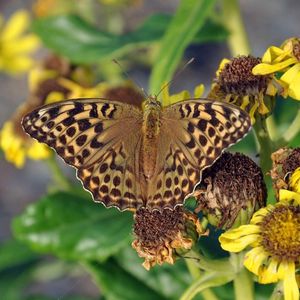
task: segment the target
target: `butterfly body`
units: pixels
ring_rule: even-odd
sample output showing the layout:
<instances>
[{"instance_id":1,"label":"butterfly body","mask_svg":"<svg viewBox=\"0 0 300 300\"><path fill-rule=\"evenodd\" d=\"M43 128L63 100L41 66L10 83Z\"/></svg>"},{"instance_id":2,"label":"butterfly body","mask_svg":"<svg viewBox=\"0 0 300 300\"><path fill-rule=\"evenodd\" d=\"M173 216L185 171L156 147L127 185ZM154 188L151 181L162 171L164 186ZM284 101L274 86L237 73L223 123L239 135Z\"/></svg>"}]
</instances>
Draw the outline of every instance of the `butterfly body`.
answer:
<instances>
[{"instance_id":1,"label":"butterfly body","mask_svg":"<svg viewBox=\"0 0 300 300\"><path fill-rule=\"evenodd\" d=\"M82 182L84 188L91 192L95 201L103 203L107 207L115 206L121 210L145 207L151 210L173 209L178 205L182 205L187 197L193 192L195 187L201 180L202 171L211 165L221 155L224 150L241 139L251 129L251 123L248 115L237 107L220 102L203 99L192 99L179 102L163 108L160 102L153 96L145 100L143 110L134 106L118 101L103 99L81 99L67 100L44 106L35 110L24 117L22 124L25 131L34 138L52 147L64 161L77 169L77 176Z\"/></svg>"},{"instance_id":2,"label":"butterfly body","mask_svg":"<svg viewBox=\"0 0 300 300\"><path fill-rule=\"evenodd\" d=\"M140 151L140 158L141 156L140 164L140 168L142 173L145 177L147 181L154 175L155 171L158 149L158 140L160 132L161 122L161 117L162 109L161 104L154 96L150 96L145 102L143 114L142 139L142 145Z\"/></svg>"}]
</instances>

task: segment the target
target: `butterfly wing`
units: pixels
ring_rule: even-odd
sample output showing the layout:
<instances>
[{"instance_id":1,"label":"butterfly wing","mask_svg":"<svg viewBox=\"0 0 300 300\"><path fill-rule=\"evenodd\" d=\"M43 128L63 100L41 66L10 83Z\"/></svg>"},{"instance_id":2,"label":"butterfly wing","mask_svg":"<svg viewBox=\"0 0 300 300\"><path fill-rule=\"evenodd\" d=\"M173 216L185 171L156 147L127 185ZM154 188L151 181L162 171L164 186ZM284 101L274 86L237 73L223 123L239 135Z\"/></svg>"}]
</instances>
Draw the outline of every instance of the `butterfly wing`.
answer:
<instances>
[{"instance_id":1,"label":"butterfly wing","mask_svg":"<svg viewBox=\"0 0 300 300\"><path fill-rule=\"evenodd\" d=\"M92 193L95 201L101 202L108 206L115 206L122 210L129 208L137 208L143 205L138 175L138 157L139 151L135 152L140 147L141 139L142 111L130 105L115 101L110 101L99 99L77 99L75 100L68 100L45 106L34 111L24 117L22 124L25 131L34 138L54 148L64 161L77 169L77 174L86 189Z\"/></svg>"},{"instance_id":2,"label":"butterfly wing","mask_svg":"<svg viewBox=\"0 0 300 300\"><path fill-rule=\"evenodd\" d=\"M192 193L195 187L201 180L201 175L203 170L213 164L216 159L220 156L225 149L239 141L251 128L251 124L249 116L238 108L221 102L200 99L198 100L186 100L167 107L162 111L162 122L160 138L158 145L159 152L158 157L156 173L148 187L147 206L155 209L168 208L173 209L177 204L182 204L187 197Z\"/></svg>"}]
</instances>

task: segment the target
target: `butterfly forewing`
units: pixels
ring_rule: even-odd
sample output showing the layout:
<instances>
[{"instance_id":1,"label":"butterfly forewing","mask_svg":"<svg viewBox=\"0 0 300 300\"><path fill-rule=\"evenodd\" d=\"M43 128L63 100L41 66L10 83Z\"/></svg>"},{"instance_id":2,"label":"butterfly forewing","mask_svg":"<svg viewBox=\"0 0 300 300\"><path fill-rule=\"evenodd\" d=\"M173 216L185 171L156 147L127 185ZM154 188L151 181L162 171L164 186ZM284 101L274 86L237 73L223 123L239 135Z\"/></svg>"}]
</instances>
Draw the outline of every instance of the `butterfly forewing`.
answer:
<instances>
[{"instance_id":1,"label":"butterfly forewing","mask_svg":"<svg viewBox=\"0 0 300 300\"><path fill-rule=\"evenodd\" d=\"M78 176L86 189L92 193L95 200L103 202L107 206L116 206L121 209L142 207L141 191L137 161L139 155L134 152L140 147L141 137L142 111L132 106L115 101L110 101L98 99L79 99L64 101L43 107L32 112L23 118L23 126L26 132L39 141L47 144L56 150L66 163L76 167Z\"/></svg>"},{"instance_id":2,"label":"butterfly forewing","mask_svg":"<svg viewBox=\"0 0 300 300\"><path fill-rule=\"evenodd\" d=\"M152 208L156 208L167 207L172 208L177 205L183 203L186 198L190 195L201 178L202 171L211 165L222 153L227 148L238 141L248 132L251 127L250 118L246 113L234 106L219 102L199 99L200 100L188 100L169 106L163 110L161 132L159 144L159 152L157 164L157 171L149 188L147 205Z\"/></svg>"}]
</instances>

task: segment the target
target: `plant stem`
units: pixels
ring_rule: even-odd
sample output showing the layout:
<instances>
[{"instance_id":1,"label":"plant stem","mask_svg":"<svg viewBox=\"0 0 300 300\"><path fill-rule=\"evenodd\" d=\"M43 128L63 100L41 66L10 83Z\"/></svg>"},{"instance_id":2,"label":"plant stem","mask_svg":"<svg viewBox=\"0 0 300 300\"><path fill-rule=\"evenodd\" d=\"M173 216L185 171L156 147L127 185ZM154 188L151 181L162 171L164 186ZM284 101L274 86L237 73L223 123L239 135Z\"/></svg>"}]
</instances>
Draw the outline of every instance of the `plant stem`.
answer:
<instances>
[{"instance_id":1,"label":"plant stem","mask_svg":"<svg viewBox=\"0 0 300 300\"><path fill-rule=\"evenodd\" d=\"M244 24L240 9L239 2L238 0L223 0L223 21L225 25L230 32L230 35L227 40L228 45L230 52L233 57L240 55L246 55L251 52L249 43Z\"/></svg>"},{"instance_id":2,"label":"plant stem","mask_svg":"<svg viewBox=\"0 0 300 300\"><path fill-rule=\"evenodd\" d=\"M213 260L215 259L209 259L200 254L199 252L195 250L190 250L192 251L189 251L187 255L188 255L187 260L192 260L195 265L199 269L207 271L208 271L228 272L232 271L232 266L229 260L227 259L219 259Z\"/></svg>"},{"instance_id":3,"label":"plant stem","mask_svg":"<svg viewBox=\"0 0 300 300\"><path fill-rule=\"evenodd\" d=\"M258 149L260 156L260 165L262 169L264 177L270 170L272 165L271 155L273 150L273 146L266 124L266 119L262 118L259 114L257 118L256 117L256 122L253 127L255 131L259 149Z\"/></svg>"},{"instance_id":4,"label":"plant stem","mask_svg":"<svg viewBox=\"0 0 300 300\"><path fill-rule=\"evenodd\" d=\"M52 172L53 179L56 185L60 188L64 190L69 190L71 187L71 185L68 179L65 177L57 163L54 155L51 155L47 162L49 168Z\"/></svg>"},{"instance_id":5,"label":"plant stem","mask_svg":"<svg viewBox=\"0 0 300 300\"><path fill-rule=\"evenodd\" d=\"M298 133L299 135L300 129L300 109L299 107L297 114L294 119L293 121L289 127L286 131L285 137L284 138L286 142L290 142Z\"/></svg>"},{"instance_id":6,"label":"plant stem","mask_svg":"<svg viewBox=\"0 0 300 300\"><path fill-rule=\"evenodd\" d=\"M249 275L249 273L244 267L236 276L234 280L234 285L235 299L252 300L254 299L253 290L253 282Z\"/></svg>"},{"instance_id":7,"label":"plant stem","mask_svg":"<svg viewBox=\"0 0 300 300\"><path fill-rule=\"evenodd\" d=\"M185 259L186 264L189 271L193 279L196 280L201 277L201 273L202 273L198 266L197 266L193 260L189 259ZM215 295L211 289L207 288L201 292L201 294L204 299L205 300L218 300L218 299Z\"/></svg>"}]
</instances>

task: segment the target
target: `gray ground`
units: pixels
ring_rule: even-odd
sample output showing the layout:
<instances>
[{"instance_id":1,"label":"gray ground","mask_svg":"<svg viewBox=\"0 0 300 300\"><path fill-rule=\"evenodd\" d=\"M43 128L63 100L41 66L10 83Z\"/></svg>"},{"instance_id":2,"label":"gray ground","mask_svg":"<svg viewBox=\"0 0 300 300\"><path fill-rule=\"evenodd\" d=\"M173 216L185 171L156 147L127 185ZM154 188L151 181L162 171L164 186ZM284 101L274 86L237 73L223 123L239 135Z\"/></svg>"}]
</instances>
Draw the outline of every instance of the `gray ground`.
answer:
<instances>
[{"instance_id":1,"label":"gray ground","mask_svg":"<svg viewBox=\"0 0 300 300\"><path fill-rule=\"evenodd\" d=\"M242 11L245 18L246 28L248 32L254 55L260 56L270 44L278 45L288 37L299 35L300 9L300 0L288 0L284 1L276 0L254 0L250 1L241 0ZM29 161L23 170L18 170L0 157L0 241L7 239L11 236L10 221L14 215L21 213L28 204L44 193L50 177L47 167L40 163ZM197 48L198 53L190 54L198 56L198 62L186 70L183 76L177 80L174 89L179 90L186 88L190 89L199 82L209 83L209 79L213 77L218 63L224 56L228 56L226 45L207 45ZM0 127L15 109L26 97L27 91L26 77L11 78L1 74L0 79L1 102L0 117ZM129 19L138 22L153 12L173 10L178 1L172 0L159 1L145 0L145 6L137 11L132 10L128 13L134 17ZM42 290L58 297L64 295L76 293L77 280L71 279L67 279L46 284L40 284L32 288L38 291ZM19 8L29 6L31 1L14 0L10 1L0 0L0 11L6 15ZM97 295L97 291L88 277L82 277L80 281L80 293L92 295ZM147 74L140 70L136 70L131 72L133 77L138 77L141 83L147 86Z\"/></svg>"}]
</instances>

